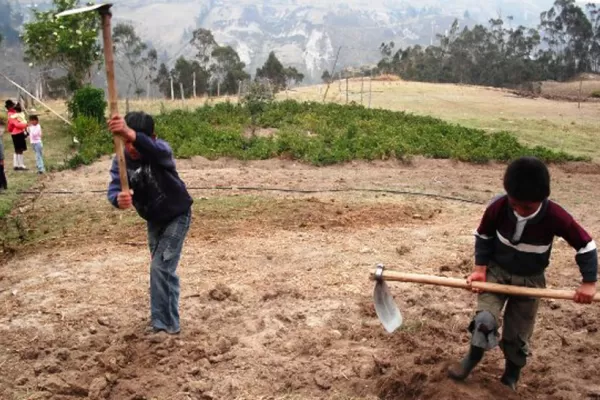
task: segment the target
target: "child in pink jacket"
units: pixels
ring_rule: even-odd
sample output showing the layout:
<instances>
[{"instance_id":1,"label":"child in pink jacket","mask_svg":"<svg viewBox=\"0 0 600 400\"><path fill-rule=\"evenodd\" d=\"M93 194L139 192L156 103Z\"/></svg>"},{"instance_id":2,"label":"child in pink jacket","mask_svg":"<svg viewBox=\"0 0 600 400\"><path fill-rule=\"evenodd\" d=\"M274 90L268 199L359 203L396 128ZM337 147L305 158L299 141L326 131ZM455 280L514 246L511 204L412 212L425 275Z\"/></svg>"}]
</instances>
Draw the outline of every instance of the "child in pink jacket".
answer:
<instances>
[{"instance_id":1,"label":"child in pink jacket","mask_svg":"<svg viewBox=\"0 0 600 400\"><path fill-rule=\"evenodd\" d=\"M42 130L41 126L39 124L39 119L37 115L31 115L29 119L30 124L29 127L29 134L30 142L35 153L36 159L36 164L39 175L45 173L45 169L43 157Z\"/></svg>"}]
</instances>

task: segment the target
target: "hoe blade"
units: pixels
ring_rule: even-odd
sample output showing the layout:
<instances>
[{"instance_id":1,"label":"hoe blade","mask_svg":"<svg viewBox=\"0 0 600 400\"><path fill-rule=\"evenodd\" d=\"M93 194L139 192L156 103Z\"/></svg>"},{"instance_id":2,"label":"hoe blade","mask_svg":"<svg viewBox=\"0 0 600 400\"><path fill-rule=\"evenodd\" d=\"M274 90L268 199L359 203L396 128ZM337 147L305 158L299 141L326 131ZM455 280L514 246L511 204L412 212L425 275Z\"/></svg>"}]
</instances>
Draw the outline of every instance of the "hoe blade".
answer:
<instances>
[{"instance_id":1,"label":"hoe blade","mask_svg":"<svg viewBox=\"0 0 600 400\"><path fill-rule=\"evenodd\" d=\"M377 280L374 291L374 301L376 313L385 330L389 333L392 333L402 325L403 321L402 315L397 307L385 281L383 280Z\"/></svg>"},{"instance_id":2,"label":"hoe blade","mask_svg":"<svg viewBox=\"0 0 600 400\"><path fill-rule=\"evenodd\" d=\"M61 17L88 12L101 9L104 8L109 8L113 5L108 3L104 3L102 4L98 4L90 6L67 10L57 14L56 17L60 18Z\"/></svg>"}]
</instances>

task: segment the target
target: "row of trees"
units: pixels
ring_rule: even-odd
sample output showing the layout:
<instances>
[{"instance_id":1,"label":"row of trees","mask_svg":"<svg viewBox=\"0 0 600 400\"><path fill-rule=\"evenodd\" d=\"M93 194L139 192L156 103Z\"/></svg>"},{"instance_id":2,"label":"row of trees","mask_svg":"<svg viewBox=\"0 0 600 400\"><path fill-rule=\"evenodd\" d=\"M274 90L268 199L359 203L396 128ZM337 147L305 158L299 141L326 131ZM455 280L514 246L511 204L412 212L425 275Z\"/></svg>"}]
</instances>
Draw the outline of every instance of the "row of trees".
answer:
<instances>
[{"instance_id":1,"label":"row of trees","mask_svg":"<svg viewBox=\"0 0 600 400\"><path fill-rule=\"evenodd\" d=\"M378 65L379 72L396 74L408 80L460 83L497 86L512 86L534 81L549 80L566 80L582 72L600 72L600 10L596 4L589 4L583 9L576 4L575 0L556 0L552 8L546 12L542 13L539 28L533 29L521 26L514 28L507 25L503 19L491 19L489 26L477 25L471 28L465 27L461 30L457 20L446 35L438 35L439 45L426 47L418 46L395 50L394 42L380 44L382 58Z\"/></svg>"},{"instance_id":2,"label":"row of trees","mask_svg":"<svg viewBox=\"0 0 600 400\"><path fill-rule=\"evenodd\" d=\"M190 42L196 53L193 58L187 59L183 56L176 60L175 64L170 71L164 62L160 65L155 81L163 95L167 97L171 97L171 79L174 85L174 91L181 97L180 88L183 85L185 97L191 97L194 93L194 80L196 88L196 94L212 93L227 94L237 93L239 82L251 78L245 71L246 64L241 60L237 52L230 46L222 46L217 43L211 31L201 28L193 32Z\"/></svg>"},{"instance_id":3,"label":"row of trees","mask_svg":"<svg viewBox=\"0 0 600 400\"><path fill-rule=\"evenodd\" d=\"M194 95L194 86L197 93L228 94L234 94L238 93L240 82L247 81L252 77L245 71L246 65L241 60L237 52L230 46L222 46L217 43L211 31L201 28L193 32L190 43L194 48L196 52L194 59L179 58L171 70L163 63L159 68L155 82L164 96L169 97L172 93L171 83L173 83L173 92L178 92L178 97L181 96L180 87L184 90L183 94L186 98ZM305 77L293 67L285 68L272 51L262 68L258 68L255 75L256 80L267 79L271 84L272 90L276 92L284 89L294 83L300 83Z\"/></svg>"},{"instance_id":4,"label":"row of trees","mask_svg":"<svg viewBox=\"0 0 600 400\"><path fill-rule=\"evenodd\" d=\"M148 92L150 85L156 85L165 97L171 97L172 91L180 98L180 87L183 87L185 97L210 93L233 94L238 92L239 82L250 80L250 75L245 71L246 66L232 47L218 44L211 31L202 28L194 31L190 43L197 53L191 58L179 57L170 70L166 62L159 65L158 52L142 39L131 24L119 23L113 28L113 37L116 63L121 73L129 82L128 92L140 96ZM22 37L27 62L40 69L49 85L64 86L66 92L71 92L91 81L93 71L102 63L102 55L99 40L99 20L94 13L83 13L60 19L55 18L56 13L79 6L80 0L53 0L53 8L47 11L33 10L33 21L25 25ZM290 84L302 82L304 76L293 67L285 68L272 51L262 68L257 69L255 79L269 79L274 92L287 88ZM67 73L57 76L56 69ZM2 19L7 17L2 13Z\"/></svg>"}]
</instances>

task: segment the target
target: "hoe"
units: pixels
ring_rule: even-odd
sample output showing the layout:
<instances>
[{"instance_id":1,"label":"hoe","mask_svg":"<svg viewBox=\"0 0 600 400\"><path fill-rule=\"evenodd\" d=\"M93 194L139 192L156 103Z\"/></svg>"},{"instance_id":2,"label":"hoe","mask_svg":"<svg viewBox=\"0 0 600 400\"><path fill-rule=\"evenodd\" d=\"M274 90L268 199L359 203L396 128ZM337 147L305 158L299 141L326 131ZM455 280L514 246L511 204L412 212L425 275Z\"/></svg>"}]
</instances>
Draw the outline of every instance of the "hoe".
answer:
<instances>
[{"instance_id":1,"label":"hoe","mask_svg":"<svg viewBox=\"0 0 600 400\"><path fill-rule=\"evenodd\" d=\"M483 291L508 295L567 300L572 300L575 295L574 291L524 287L482 282L474 282L470 285L463 279L448 278L436 276L407 273L389 270L385 271L383 264L378 264L376 269L369 277L376 282L374 292L374 302L377 315L384 328L388 333L392 333L402 326L403 320L401 312L396 305L387 285L385 281L392 281L418 283L465 289L479 289ZM594 302L600 302L600 293L594 297Z\"/></svg>"},{"instance_id":2,"label":"hoe","mask_svg":"<svg viewBox=\"0 0 600 400\"><path fill-rule=\"evenodd\" d=\"M105 60L111 117L118 114L118 96L115 81L114 60L111 21L112 15L110 10L113 4L105 3L63 11L55 16L59 18L87 12L99 12L102 22L103 43ZM129 192L129 188L124 151L124 146L122 138L114 135L114 141L115 151L118 161L121 189L124 192Z\"/></svg>"}]
</instances>

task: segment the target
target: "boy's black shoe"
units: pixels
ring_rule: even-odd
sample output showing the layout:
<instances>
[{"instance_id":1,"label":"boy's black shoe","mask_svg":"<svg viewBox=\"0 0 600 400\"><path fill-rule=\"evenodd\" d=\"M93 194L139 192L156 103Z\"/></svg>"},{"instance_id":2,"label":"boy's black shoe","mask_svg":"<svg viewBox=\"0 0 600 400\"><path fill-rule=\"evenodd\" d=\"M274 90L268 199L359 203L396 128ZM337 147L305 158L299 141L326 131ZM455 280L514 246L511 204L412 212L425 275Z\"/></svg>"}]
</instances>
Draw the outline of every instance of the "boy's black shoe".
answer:
<instances>
[{"instance_id":1,"label":"boy's black shoe","mask_svg":"<svg viewBox=\"0 0 600 400\"><path fill-rule=\"evenodd\" d=\"M453 365L448 368L447 372L449 377L455 380L460 381L464 381L479 362L480 362L483 357L485 350L479 347L471 346L468 353L464 359L460 362Z\"/></svg>"},{"instance_id":2,"label":"boy's black shoe","mask_svg":"<svg viewBox=\"0 0 600 400\"><path fill-rule=\"evenodd\" d=\"M148 325L145 329L145 334L149 335L150 334L158 334L164 332L165 334L172 335L177 335L181 332L179 331L171 331L163 329L156 328L151 325Z\"/></svg>"},{"instance_id":3,"label":"boy's black shoe","mask_svg":"<svg viewBox=\"0 0 600 400\"><path fill-rule=\"evenodd\" d=\"M520 375L521 368L516 365L507 359L504 373L501 379L501 383L508 387L512 390L516 392L517 385Z\"/></svg>"}]
</instances>

